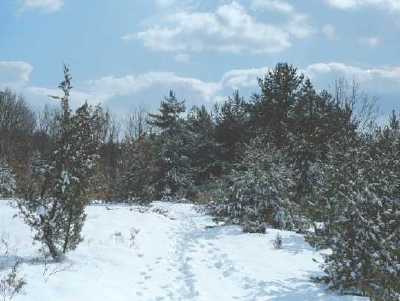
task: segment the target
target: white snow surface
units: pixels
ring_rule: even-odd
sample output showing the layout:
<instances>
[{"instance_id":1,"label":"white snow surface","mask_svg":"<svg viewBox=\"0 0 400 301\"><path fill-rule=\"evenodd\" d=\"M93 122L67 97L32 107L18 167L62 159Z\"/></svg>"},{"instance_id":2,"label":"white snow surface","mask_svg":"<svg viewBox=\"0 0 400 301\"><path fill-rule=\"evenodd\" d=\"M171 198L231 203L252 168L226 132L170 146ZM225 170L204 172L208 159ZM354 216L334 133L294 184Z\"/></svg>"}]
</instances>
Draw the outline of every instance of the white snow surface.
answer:
<instances>
[{"instance_id":1,"label":"white snow surface","mask_svg":"<svg viewBox=\"0 0 400 301\"><path fill-rule=\"evenodd\" d=\"M150 207L90 205L87 210L88 217L83 232L85 239L76 250L68 254L67 259L62 263L44 265L38 252L39 245L32 245L32 233L19 217L15 217L17 210L9 206L8 202L0 201L0 233L7 234L12 255L6 259L11 262L15 255L23 261L21 271L28 283L25 287L23 294L16 297L16 301L159 301L177 300L220 301L234 300L257 301L273 300L278 301L321 300L338 301L368 299L352 296L340 296L322 286L311 281L309 277L321 274L319 264L313 260L321 261L321 255L310 247L298 233L268 229L266 234L243 234L238 226L216 226L211 217L199 212L194 205L155 202ZM273 248L273 241L278 232L283 237L283 248L279 250ZM5 258L0 256L0 264L5 262Z\"/></svg>"}]
</instances>

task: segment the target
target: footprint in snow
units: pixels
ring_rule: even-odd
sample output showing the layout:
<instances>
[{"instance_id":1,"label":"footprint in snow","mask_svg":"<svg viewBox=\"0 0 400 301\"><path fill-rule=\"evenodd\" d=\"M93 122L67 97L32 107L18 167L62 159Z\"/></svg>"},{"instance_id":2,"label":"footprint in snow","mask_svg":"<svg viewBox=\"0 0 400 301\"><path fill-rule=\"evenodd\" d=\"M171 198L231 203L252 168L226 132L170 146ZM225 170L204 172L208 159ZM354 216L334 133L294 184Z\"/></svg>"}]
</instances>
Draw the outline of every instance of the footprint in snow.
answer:
<instances>
[{"instance_id":1,"label":"footprint in snow","mask_svg":"<svg viewBox=\"0 0 400 301\"><path fill-rule=\"evenodd\" d=\"M258 284L258 286L263 288L267 287L267 282L264 281L260 281Z\"/></svg>"},{"instance_id":2,"label":"footprint in snow","mask_svg":"<svg viewBox=\"0 0 400 301\"><path fill-rule=\"evenodd\" d=\"M228 277L232 275L235 271L235 269L233 268L231 268L223 272L223 276L226 277Z\"/></svg>"},{"instance_id":3,"label":"footprint in snow","mask_svg":"<svg viewBox=\"0 0 400 301\"><path fill-rule=\"evenodd\" d=\"M214 264L214 267L218 269L221 269L222 267L222 263L220 262L218 262Z\"/></svg>"},{"instance_id":4,"label":"footprint in snow","mask_svg":"<svg viewBox=\"0 0 400 301\"><path fill-rule=\"evenodd\" d=\"M244 284L243 288L247 290L251 289L252 287L252 285L248 283Z\"/></svg>"}]
</instances>

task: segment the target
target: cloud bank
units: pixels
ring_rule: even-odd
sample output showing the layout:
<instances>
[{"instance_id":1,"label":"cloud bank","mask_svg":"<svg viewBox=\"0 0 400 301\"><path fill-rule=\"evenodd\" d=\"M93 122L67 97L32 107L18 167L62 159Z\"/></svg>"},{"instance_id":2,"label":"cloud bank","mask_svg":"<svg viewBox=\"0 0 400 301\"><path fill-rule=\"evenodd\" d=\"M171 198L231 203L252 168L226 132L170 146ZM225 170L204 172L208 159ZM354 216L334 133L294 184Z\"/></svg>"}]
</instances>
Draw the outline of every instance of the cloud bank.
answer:
<instances>
[{"instance_id":1,"label":"cloud bank","mask_svg":"<svg viewBox=\"0 0 400 301\"><path fill-rule=\"evenodd\" d=\"M199 53L206 51L215 52L264 54L280 52L290 47L294 39L303 39L312 34L312 30L305 15L296 13L293 7L285 2L258 0L253 2L252 7L270 9L289 15L284 24L277 24L262 22L258 20L243 6L237 2L220 5L213 11L193 11L183 10L164 16L158 24L151 25L141 32L123 35L122 39L126 41L133 40L140 40L146 48L157 51L186 53L193 52Z\"/></svg>"}]
</instances>

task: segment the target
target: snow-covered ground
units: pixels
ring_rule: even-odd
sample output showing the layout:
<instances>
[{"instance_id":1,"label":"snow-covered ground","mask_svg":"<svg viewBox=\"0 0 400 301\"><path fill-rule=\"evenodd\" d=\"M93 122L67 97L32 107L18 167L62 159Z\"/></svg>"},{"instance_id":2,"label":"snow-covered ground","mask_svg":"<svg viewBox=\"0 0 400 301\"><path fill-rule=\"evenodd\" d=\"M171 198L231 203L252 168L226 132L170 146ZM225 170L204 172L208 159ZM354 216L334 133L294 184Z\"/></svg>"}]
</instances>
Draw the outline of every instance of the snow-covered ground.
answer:
<instances>
[{"instance_id":1,"label":"snow-covered ground","mask_svg":"<svg viewBox=\"0 0 400 301\"><path fill-rule=\"evenodd\" d=\"M243 234L237 226L208 227L215 225L210 217L198 212L193 205L185 204L155 203L149 208L133 206L113 206L93 205L87 209L88 216L84 231L85 240L76 251L70 253L65 263L44 265L38 258L38 245L32 246L31 232L16 215L16 210L7 205L6 201L0 201L0 233L7 234L15 255L20 257L24 262L21 269L28 283L24 290L24 294L14 298L18 301L121 301L202 300L206 301L253 300L297 301L302 300L368 300L357 297L336 295L323 287L310 281L310 277L320 274L317 262L312 259L321 260L320 255L304 242L302 236L291 232L279 231L270 229L266 235L256 234ZM274 249L272 242L278 232L283 236L283 249Z\"/></svg>"}]
</instances>

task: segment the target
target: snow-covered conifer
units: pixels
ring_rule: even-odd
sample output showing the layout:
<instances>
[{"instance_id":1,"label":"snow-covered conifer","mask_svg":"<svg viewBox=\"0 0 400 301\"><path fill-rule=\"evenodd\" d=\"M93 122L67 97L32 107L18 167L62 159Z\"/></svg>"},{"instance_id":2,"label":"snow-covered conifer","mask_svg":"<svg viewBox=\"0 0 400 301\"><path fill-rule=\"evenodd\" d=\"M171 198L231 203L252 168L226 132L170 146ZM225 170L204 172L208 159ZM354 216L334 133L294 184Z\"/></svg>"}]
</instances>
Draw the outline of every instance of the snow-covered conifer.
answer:
<instances>
[{"instance_id":1,"label":"snow-covered conifer","mask_svg":"<svg viewBox=\"0 0 400 301\"><path fill-rule=\"evenodd\" d=\"M276 149L267 144L264 144L263 139L258 138L249 145L245 153L245 157L243 161L234 172L231 178L232 184L230 191L229 197L224 205L226 214L232 218L237 220L244 226L244 230L251 232L263 232L263 224L267 223L275 227L289 229L294 227L297 221L296 210L290 200L290 190L293 185L291 169L286 165L284 155Z\"/></svg>"},{"instance_id":2,"label":"snow-covered conifer","mask_svg":"<svg viewBox=\"0 0 400 301\"><path fill-rule=\"evenodd\" d=\"M323 248L328 248L332 251L325 258L324 269L327 274L325 278L331 287L344 291L356 292L368 295L374 300L398 300L400 296L400 284L398 280L400 276L400 188L400 161L398 157L400 141L391 130L387 129L374 138L366 137L355 146L345 151L337 149L331 153L331 162L323 169L327 179L317 195L321 199L319 203L324 220L320 227L315 227L315 232L310 235L310 241Z\"/></svg>"},{"instance_id":3,"label":"snow-covered conifer","mask_svg":"<svg viewBox=\"0 0 400 301\"><path fill-rule=\"evenodd\" d=\"M86 103L73 114L69 106L70 92L72 88L69 70L66 66L64 72L64 80L59 86L63 93L63 97L54 97L61 101L62 112L58 120L60 130L56 138L55 147L48 163L42 164L40 168L33 169L33 178L38 181L19 203L19 208L25 220L35 231L35 239L44 244L52 257L56 260L61 259L63 254L76 248L82 239L81 232L85 218L85 207L88 202L88 189L91 177L94 171L97 148L97 141L94 134L96 118L93 114L93 111Z\"/></svg>"}]
</instances>

